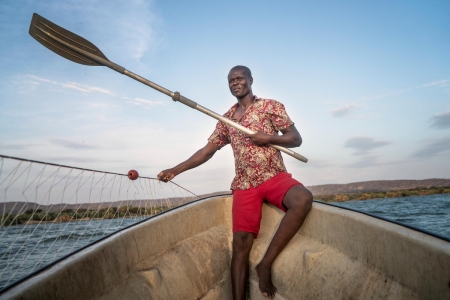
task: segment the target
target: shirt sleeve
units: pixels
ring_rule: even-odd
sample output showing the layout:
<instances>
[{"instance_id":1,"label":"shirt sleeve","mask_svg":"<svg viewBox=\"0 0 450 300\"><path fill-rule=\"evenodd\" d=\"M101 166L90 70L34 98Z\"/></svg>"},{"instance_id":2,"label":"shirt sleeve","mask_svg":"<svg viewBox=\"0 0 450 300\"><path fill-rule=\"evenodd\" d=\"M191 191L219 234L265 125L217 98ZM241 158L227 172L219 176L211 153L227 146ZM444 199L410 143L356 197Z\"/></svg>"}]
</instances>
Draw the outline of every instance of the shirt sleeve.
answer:
<instances>
[{"instance_id":1,"label":"shirt sleeve","mask_svg":"<svg viewBox=\"0 0 450 300\"><path fill-rule=\"evenodd\" d=\"M277 101L273 100L271 100L267 108L267 112L269 115L272 123L275 129L275 130L279 131L288 127L294 124L294 123L289 117L287 113L283 104Z\"/></svg>"},{"instance_id":2,"label":"shirt sleeve","mask_svg":"<svg viewBox=\"0 0 450 300\"><path fill-rule=\"evenodd\" d=\"M209 137L208 141L214 144L220 148L230 143L230 141L228 131L225 124L219 121L217 124L215 129L211 136Z\"/></svg>"}]
</instances>

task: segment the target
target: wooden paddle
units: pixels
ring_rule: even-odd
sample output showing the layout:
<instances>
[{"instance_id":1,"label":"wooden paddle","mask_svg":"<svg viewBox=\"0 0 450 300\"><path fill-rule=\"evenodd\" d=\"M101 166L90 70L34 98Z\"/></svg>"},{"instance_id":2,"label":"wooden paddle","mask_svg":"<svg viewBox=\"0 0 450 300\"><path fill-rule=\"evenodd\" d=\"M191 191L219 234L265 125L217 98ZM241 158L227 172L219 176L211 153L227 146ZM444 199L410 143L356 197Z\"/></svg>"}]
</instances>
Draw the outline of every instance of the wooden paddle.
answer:
<instances>
[{"instance_id":1,"label":"wooden paddle","mask_svg":"<svg viewBox=\"0 0 450 300\"><path fill-rule=\"evenodd\" d=\"M52 51L65 58L77 63L90 66L106 66L118 72L128 76L170 97L174 100L182 103L205 114L231 126L247 134L254 134L255 132L212 111L183 96L178 92L173 92L123 68L107 59L105 55L94 45L90 42L83 38L53 23L34 12L31 22L29 32L31 36L44 46ZM301 155L289 149L276 145L269 145L305 163L309 160Z\"/></svg>"}]
</instances>

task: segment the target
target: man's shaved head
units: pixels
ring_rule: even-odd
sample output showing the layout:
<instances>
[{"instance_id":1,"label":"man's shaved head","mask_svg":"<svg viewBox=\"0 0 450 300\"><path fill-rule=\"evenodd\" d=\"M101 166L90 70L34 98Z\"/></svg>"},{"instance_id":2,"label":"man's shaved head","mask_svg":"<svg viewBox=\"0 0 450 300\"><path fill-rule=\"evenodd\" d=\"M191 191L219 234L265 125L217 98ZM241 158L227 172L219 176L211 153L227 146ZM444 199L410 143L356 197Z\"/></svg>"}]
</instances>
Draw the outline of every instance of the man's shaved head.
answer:
<instances>
[{"instance_id":1,"label":"man's shaved head","mask_svg":"<svg viewBox=\"0 0 450 300\"><path fill-rule=\"evenodd\" d=\"M230 70L228 76L228 84L231 92L237 99L242 99L248 96L253 100L252 88L251 87L253 80L251 72L249 68L244 66L239 65L234 67Z\"/></svg>"},{"instance_id":2,"label":"man's shaved head","mask_svg":"<svg viewBox=\"0 0 450 300\"><path fill-rule=\"evenodd\" d=\"M249 78L252 77L251 71L248 67L240 65L238 65L234 67L230 70L229 74L233 71L240 70L244 71Z\"/></svg>"}]
</instances>

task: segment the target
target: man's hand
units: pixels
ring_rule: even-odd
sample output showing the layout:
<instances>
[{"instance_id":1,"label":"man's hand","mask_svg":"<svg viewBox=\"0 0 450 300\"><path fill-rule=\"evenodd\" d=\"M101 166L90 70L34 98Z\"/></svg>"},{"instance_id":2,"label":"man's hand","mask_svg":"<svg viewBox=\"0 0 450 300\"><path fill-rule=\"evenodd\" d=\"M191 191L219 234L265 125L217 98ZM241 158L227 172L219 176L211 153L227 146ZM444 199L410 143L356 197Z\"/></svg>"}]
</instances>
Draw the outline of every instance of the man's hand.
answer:
<instances>
[{"instance_id":1,"label":"man's hand","mask_svg":"<svg viewBox=\"0 0 450 300\"><path fill-rule=\"evenodd\" d=\"M160 172L157 176L158 180L165 182L167 182L173 179L176 175L173 169L168 169Z\"/></svg>"},{"instance_id":2,"label":"man's hand","mask_svg":"<svg viewBox=\"0 0 450 300\"><path fill-rule=\"evenodd\" d=\"M172 180L176 176L181 173L185 171L196 167L202 164L211 158L218 149L219 151L219 147L212 143L208 142L207 145L199 150L187 160L170 169L162 170L157 176L158 180L165 182Z\"/></svg>"},{"instance_id":3,"label":"man's hand","mask_svg":"<svg viewBox=\"0 0 450 300\"><path fill-rule=\"evenodd\" d=\"M255 145L260 146L267 146L268 144L291 148L300 146L302 142L302 138L297 130L294 125L288 127L281 130L282 135L275 134L271 135L265 133L261 131L259 131L254 134L246 134L249 138Z\"/></svg>"},{"instance_id":4,"label":"man's hand","mask_svg":"<svg viewBox=\"0 0 450 300\"><path fill-rule=\"evenodd\" d=\"M260 146L266 146L271 143L270 142L271 135L269 135L261 131L259 131L253 134L247 134L247 135L249 138L255 145Z\"/></svg>"}]
</instances>

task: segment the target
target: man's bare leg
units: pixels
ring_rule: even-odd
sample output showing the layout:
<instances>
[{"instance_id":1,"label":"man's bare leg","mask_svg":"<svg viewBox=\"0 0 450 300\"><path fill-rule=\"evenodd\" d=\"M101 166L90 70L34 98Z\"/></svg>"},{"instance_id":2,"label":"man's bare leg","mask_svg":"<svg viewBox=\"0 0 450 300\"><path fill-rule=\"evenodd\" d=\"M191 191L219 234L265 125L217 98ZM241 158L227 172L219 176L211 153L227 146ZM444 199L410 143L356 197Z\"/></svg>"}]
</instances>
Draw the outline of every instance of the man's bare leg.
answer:
<instances>
[{"instance_id":1,"label":"man's bare leg","mask_svg":"<svg viewBox=\"0 0 450 300\"><path fill-rule=\"evenodd\" d=\"M249 256L251 248L253 243L254 237L253 233L245 232L240 232L234 233L233 238L233 242L232 246L233 250L232 254L231 271L232 287L233 299L236 300L241 299L246 300L246 292L247 282L249 274Z\"/></svg>"},{"instance_id":2,"label":"man's bare leg","mask_svg":"<svg viewBox=\"0 0 450 300\"><path fill-rule=\"evenodd\" d=\"M276 289L271 280L271 268L275 259L299 230L312 206L312 201L313 197L310 191L303 186L298 185L289 189L284 198L283 203L287 209L287 211L280 224L268 248L266 253L260 263L255 267L259 280L259 288L262 294L267 297L275 297Z\"/></svg>"}]
</instances>

